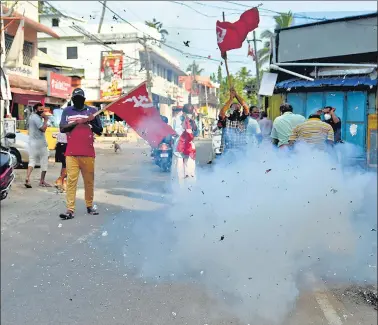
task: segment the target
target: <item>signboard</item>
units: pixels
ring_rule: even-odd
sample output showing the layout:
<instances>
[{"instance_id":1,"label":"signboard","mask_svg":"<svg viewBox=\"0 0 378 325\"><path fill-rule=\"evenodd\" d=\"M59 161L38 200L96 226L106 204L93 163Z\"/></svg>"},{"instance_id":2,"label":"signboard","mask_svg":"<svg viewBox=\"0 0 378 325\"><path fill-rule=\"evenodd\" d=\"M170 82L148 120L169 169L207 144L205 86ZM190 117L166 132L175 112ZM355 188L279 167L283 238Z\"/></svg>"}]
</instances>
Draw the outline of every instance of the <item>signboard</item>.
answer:
<instances>
[{"instance_id":1,"label":"signboard","mask_svg":"<svg viewBox=\"0 0 378 325\"><path fill-rule=\"evenodd\" d=\"M266 96L272 96L273 94L277 79L278 75L279 74L274 73L264 72L259 91L259 95Z\"/></svg>"},{"instance_id":2,"label":"signboard","mask_svg":"<svg viewBox=\"0 0 378 325\"><path fill-rule=\"evenodd\" d=\"M71 82L71 78L53 72L49 72L47 76L47 85L48 83L47 91L47 95L51 97L63 98L66 99L70 97L72 92Z\"/></svg>"},{"instance_id":3,"label":"signboard","mask_svg":"<svg viewBox=\"0 0 378 325\"><path fill-rule=\"evenodd\" d=\"M12 133L16 134L16 118L4 118L3 130L4 136L8 133ZM14 144L16 140L14 139L8 139L6 140L9 146L9 144Z\"/></svg>"},{"instance_id":4,"label":"signboard","mask_svg":"<svg viewBox=\"0 0 378 325\"><path fill-rule=\"evenodd\" d=\"M100 80L100 99L105 99L109 100L116 99L122 95L123 85L123 53L119 51L102 51L101 53Z\"/></svg>"}]
</instances>

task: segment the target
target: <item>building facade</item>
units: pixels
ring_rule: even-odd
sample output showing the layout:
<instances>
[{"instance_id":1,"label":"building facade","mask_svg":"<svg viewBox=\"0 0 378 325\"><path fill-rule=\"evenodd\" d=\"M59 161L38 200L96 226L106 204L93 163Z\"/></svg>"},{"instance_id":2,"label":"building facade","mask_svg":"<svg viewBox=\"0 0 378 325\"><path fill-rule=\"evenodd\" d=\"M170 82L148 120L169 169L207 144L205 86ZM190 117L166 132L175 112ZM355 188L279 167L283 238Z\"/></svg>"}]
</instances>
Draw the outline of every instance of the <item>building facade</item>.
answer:
<instances>
[{"instance_id":1,"label":"building facade","mask_svg":"<svg viewBox=\"0 0 378 325\"><path fill-rule=\"evenodd\" d=\"M342 121L342 139L360 149L357 159L366 162L369 167L377 167L377 57L378 53L376 36L377 30L377 13L348 17L295 26L276 31L275 42L274 64L291 71L314 79L314 81L307 80L293 76L285 72L278 72L278 82L275 89L275 94L267 100L268 110L272 119L279 115L279 104L285 101L293 105L294 112L303 115L307 118L310 114L322 107L331 106L336 108L336 113Z\"/></svg>"},{"instance_id":2,"label":"building facade","mask_svg":"<svg viewBox=\"0 0 378 325\"><path fill-rule=\"evenodd\" d=\"M40 16L40 21L51 28L60 36L59 40L43 35L39 35L39 50L68 66L85 71L82 86L86 93L87 101L93 105L99 106L111 102L115 97L104 96L103 86L104 80L109 77L108 81L113 85L113 77L117 75L117 86L120 93L125 93L146 80L146 70L149 66L152 88L152 98L155 105L159 110L161 114L167 116L170 122L172 118L172 107L181 104L180 98L186 95L185 91L178 82L178 77L186 74L180 67L178 61L169 55L152 40L144 40L144 35L148 35L155 39L160 40L160 35L157 30L140 23L133 23L137 30L127 24L103 24L100 33L98 33L98 25L86 25L78 21L60 16L44 14Z\"/></svg>"},{"instance_id":3,"label":"building facade","mask_svg":"<svg viewBox=\"0 0 378 325\"><path fill-rule=\"evenodd\" d=\"M44 102L48 89L47 82L39 79L38 41L37 36L38 32L46 34L53 38L58 38L58 35L54 33L51 29L43 25L38 22L38 1L20 1L13 7L13 11L8 19L4 23L4 41L5 52L4 73L8 76L12 96L12 100L4 115L15 117L17 119L19 128L25 128L25 112L33 105L37 102ZM16 48L19 56L18 59L10 64L8 60L8 54L13 45L18 45L13 41L17 35L21 35L21 43ZM6 1L2 3L2 13L7 14L15 1ZM18 28L23 20L24 29Z\"/></svg>"}]
</instances>

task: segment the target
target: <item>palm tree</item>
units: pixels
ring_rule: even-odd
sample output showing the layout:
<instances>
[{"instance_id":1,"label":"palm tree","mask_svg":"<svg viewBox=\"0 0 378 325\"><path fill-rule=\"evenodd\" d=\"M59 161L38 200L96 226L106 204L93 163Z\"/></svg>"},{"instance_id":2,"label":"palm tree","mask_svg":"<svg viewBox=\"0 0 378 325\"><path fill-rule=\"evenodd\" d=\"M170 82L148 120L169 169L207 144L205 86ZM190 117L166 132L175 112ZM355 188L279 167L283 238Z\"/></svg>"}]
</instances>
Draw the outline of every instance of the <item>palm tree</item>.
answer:
<instances>
[{"instance_id":1,"label":"palm tree","mask_svg":"<svg viewBox=\"0 0 378 325\"><path fill-rule=\"evenodd\" d=\"M263 46L263 48L257 51L257 55L260 67L261 67L266 63L268 63L271 50L270 47L270 41L274 34L275 33L270 30L266 30L261 33L261 37L264 41ZM274 16L275 24L276 22L275 29L280 29L289 27L292 23L293 19L293 15L291 11L290 11L286 13L281 13L280 15Z\"/></svg>"},{"instance_id":2,"label":"palm tree","mask_svg":"<svg viewBox=\"0 0 378 325\"><path fill-rule=\"evenodd\" d=\"M161 36L161 42L164 43L166 42L166 36L170 34L169 33L166 29L163 28L163 23L157 21L154 17L152 21L145 21L145 24L150 27L157 29Z\"/></svg>"},{"instance_id":3,"label":"palm tree","mask_svg":"<svg viewBox=\"0 0 378 325\"><path fill-rule=\"evenodd\" d=\"M198 64L197 65L195 61L193 61L193 63L188 66L186 70L186 72L191 72L193 76L194 75L201 75L201 73L205 70L202 68L200 68Z\"/></svg>"}]
</instances>

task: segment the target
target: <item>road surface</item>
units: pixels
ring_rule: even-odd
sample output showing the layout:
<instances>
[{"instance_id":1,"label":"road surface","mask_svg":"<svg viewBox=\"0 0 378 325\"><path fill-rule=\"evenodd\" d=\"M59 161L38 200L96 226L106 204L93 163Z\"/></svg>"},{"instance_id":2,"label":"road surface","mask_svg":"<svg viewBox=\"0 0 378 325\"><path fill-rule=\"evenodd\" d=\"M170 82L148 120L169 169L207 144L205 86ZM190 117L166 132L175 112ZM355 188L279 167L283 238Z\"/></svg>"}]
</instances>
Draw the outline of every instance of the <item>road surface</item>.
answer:
<instances>
[{"instance_id":1,"label":"road surface","mask_svg":"<svg viewBox=\"0 0 378 325\"><path fill-rule=\"evenodd\" d=\"M107 144L97 149L95 199L101 213L98 217L84 214L83 187L79 184L76 218L68 221L61 221L58 217L59 212L65 210L64 196L51 189L37 187L38 169L34 173L34 189L25 189L22 185L26 171L17 170L17 179L8 199L1 203L1 308L1 325L94 324L162 325L247 324L234 315L224 302L213 298L199 285L176 281L155 283L136 276L132 270L127 269L121 247L132 237L131 228L138 218L157 220L167 207L165 195L170 175L161 172L152 164L147 147L124 143L122 152L116 155ZM334 294L322 282L307 274L309 281L317 281L318 290L309 292L302 291L289 316L280 324L289 325L315 324L320 325L368 325L377 323L377 312L367 304L357 304L349 298ZM206 164L211 146L210 141L200 141L198 145L198 157L202 168L212 168ZM59 172L59 166L52 165L47 177L51 183Z\"/></svg>"}]
</instances>

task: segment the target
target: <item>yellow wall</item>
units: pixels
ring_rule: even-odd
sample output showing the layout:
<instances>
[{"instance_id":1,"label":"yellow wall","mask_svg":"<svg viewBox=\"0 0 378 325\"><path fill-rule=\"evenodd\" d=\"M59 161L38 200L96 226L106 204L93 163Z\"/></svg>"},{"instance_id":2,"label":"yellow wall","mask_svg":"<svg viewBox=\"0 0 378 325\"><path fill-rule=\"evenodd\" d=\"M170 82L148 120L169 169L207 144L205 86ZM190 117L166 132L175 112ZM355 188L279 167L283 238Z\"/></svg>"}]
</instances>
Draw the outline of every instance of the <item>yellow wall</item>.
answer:
<instances>
[{"instance_id":1,"label":"yellow wall","mask_svg":"<svg viewBox=\"0 0 378 325\"><path fill-rule=\"evenodd\" d=\"M280 116L280 112L279 108L280 106L284 101L284 96L280 94L275 94L272 96L268 97L268 105L267 109L269 120L270 118L273 122L276 117Z\"/></svg>"}]
</instances>

